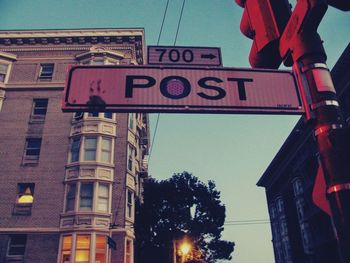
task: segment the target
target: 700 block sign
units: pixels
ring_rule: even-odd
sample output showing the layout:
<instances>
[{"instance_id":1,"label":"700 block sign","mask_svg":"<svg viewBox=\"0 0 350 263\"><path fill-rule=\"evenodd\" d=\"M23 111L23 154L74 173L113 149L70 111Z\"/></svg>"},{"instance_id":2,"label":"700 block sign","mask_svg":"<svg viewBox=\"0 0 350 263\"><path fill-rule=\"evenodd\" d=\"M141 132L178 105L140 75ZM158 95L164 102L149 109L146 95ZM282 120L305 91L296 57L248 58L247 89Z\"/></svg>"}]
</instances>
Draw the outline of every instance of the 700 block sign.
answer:
<instances>
[{"instance_id":1,"label":"700 block sign","mask_svg":"<svg viewBox=\"0 0 350 263\"><path fill-rule=\"evenodd\" d=\"M93 110L123 112L182 112L213 113L223 112L230 113L255 113L296 114L301 114L303 111L295 80L293 74L289 71L254 70L250 69L224 68L159 67L151 66L73 66L69 72L62 107L63 111L86 111Z\"/></svg>"},{"instance_id":2,"label":"700 block sign","mask_svg":"<svg viewBox=\"0 0 350 263\"><path fill-rule=\"evenodd\" d=\"M148 46L148 65L170 65L174 66L178 65L187 66L222 66L221 53L220 48L214 47L192 47L170 46Z\"/></svg>"}]
</instances>

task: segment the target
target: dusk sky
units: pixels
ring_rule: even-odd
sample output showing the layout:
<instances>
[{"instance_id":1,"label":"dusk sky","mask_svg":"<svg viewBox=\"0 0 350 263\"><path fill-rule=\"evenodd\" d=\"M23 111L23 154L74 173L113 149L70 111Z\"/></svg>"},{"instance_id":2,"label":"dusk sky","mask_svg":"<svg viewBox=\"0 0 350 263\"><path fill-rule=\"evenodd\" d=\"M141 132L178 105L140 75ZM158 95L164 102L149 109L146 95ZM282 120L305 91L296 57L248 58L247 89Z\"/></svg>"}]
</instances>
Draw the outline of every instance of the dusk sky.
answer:
<instances>
[{"instance_id":1,"label":"dusk sky","mask_svg":"<svg viewBox=\"0 0 350 263\"><path fill-rule=\"evenodd\" d=\"M188 171L203 181L214 180L221 193L222 200L227 209L226 218L227 224L222 238L236 242L232 263L269 263L274 261L270 227L269 223L259 224L246 224L251 220L268 220L268 214L264 189L256 187L256 183L267 167L287 137L300 116L253 115L191 114L161 114L150 161L150 174L157 179L165 179L178 172ZM102 1L84 0L0 0L0 30L58 29L73 28L145 28L146 45L156 45L167 0L106 0ZM222 59L225 67L249 67L248 56L252 41L240 33L239 26L243 9L232 0L186 0L176 45L187 46L220 47L222 52ZM326 15L320 25L319 32L323 40L328 57L328 64L331 69L341 53L350 41L350 14L329 7ZM175 36L183 0L171 0L159 44L164 45L174 45ZM157 114L151 114L151 135L153 139Z\"/></svg>"}]
</instances>

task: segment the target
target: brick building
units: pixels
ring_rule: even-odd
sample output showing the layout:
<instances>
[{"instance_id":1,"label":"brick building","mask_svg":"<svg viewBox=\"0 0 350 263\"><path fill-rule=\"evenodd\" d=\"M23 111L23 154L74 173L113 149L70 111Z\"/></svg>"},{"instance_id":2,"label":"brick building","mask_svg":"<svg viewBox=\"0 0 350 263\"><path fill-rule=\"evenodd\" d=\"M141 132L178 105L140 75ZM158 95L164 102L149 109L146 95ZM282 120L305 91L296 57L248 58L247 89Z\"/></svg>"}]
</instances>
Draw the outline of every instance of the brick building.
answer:
<instances>
[{"instance_id":1,"label":"brick building","mask_svg":"<svg viewBox=\"0 0 350 263\"><path fill-rule=\"evenodd\" d=\"M337 245L330 217L315 206L312 200L312 193L318 166L318 152L312 126L301 118L258 182L258 186L265 187L271 223L273 245L276 263L319 263L340 262L337 251ZM349 125L350 121L350 44L349 44L332 70L331 75L336 89L343 114Z\"/></svg>"},{"instance_id":2,"label":"brick building","mask_svg":"<svg viewBox=\"0 0 350 263\"><path fill-rule=\"evenodd\" d=\"M13 262L40 263L95 262L132 263L134 259L133 243L135 238L133 228L135 199L139 197L142 190L142 183L147 175L147 162L149 143L149 130L148 115L139 113L62 113L60 107L67 65L74 64L144 64L144 31L140 29L92 29L86 30L0 31L0 217L0 262Z\"/></svg>"}]
</instances>

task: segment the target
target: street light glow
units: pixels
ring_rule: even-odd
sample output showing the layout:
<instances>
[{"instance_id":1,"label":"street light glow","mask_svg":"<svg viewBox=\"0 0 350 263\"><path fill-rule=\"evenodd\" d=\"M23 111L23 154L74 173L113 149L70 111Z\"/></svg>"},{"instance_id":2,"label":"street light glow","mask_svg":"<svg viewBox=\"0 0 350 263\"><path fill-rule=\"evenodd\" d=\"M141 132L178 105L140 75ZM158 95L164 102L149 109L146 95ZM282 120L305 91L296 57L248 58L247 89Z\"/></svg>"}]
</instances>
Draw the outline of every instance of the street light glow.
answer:
<instances>
[{"instance_id":1,"label":"street light glow","mask_svg":"<svg viewBox=\"0 0 350 263\"><path fill-rule=\"evenodd\" d=\"M180 250L183 255L187 255L190 251L191 249L191 245L187 242L185 242L181 244L180 249Z\"/></svg>"}]
</instances>

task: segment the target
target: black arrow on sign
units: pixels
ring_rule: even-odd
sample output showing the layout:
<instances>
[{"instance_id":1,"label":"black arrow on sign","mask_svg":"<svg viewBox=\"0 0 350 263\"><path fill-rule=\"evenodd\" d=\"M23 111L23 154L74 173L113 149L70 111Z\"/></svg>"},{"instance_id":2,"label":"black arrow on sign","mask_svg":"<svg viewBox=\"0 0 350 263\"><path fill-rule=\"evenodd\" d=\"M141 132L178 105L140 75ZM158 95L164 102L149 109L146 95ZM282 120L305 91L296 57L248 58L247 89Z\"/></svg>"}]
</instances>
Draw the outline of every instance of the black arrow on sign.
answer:
<instances>
[{"instance_id":1,"label":"black arrow on sign","mask_svg":"<svg viewBox=\"0 0 350 263\"><path fill-rule=\"evenodd\" d=\"M209 59L211 60L217 57L213 54L202 54L201 57L203 59Z\"/></svg>"}]
</instances>

